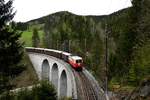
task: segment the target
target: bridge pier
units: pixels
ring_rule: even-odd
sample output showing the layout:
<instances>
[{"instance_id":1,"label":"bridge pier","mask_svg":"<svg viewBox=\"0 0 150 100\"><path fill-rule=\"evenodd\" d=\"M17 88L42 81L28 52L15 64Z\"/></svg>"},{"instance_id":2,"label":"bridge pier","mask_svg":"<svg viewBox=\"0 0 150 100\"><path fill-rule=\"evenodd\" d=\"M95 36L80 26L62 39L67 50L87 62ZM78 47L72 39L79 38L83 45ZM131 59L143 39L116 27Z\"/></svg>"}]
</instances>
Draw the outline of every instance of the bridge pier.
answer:
<instances>
[{"instance_id":1,"label":"bridge pier","mask_svg":"<svg viewBox=\"0 0 150 100\"><path fill-rule=\"evenodd\" d=\"M58 73L59 75L58 70L58 66L55 62L52 66L51 71L51 81L53 85L54 83L54 87L55 85L57 92L58 90L58 77L59 79Z\"/></svg>"},{"instance_id":2,"label":"bridge pier","mask_svg":"<svg viewBox=\"0 0 150 100\"><path fill-rule=\"evenodd\" d=\"M65 70L63 70L60 76L60 80L59 78L60 82L59 81L60 85L59 83L59 90L60 88L59 93L60 91L59 96L61 97L65 97L67 94L67 76Z\"/></svg>"},{"instance_id":3,"label":"bridge pier","mask_svg":"<svg viewBox=\"0 0 150 100\"><path fill-rule=\"evenodd\" d=\"M50 67L47 59L45 59L42 64L42 71L41 76L43 80L49 80Z\"/></svg>"}]
</instances>

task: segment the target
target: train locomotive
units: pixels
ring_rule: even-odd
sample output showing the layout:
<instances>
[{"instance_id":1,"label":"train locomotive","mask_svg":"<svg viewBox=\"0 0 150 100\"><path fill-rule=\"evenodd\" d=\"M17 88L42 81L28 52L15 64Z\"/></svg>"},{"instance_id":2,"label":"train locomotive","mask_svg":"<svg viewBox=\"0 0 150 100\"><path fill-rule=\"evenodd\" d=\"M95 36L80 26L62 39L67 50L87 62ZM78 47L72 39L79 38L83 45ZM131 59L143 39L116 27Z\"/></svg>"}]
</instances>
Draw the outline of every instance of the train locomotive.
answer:
<instances>
[{"instance_id":1,"label":"train locomotive","mask_svg":"<svg viewBox=\"0 0 150 100\"><path fill-rule=\"evenodd\" d=\"M56 57L57 58L61 59L70 64L72 68L78 71L81 71L83 67L83 61L82 57L76 56L78 55L73 55L70 53L65 52L57 50L49 49L40 48L26 47L26 51L31 52L40 53L45 54Z\"/></svg>"},{"instance_id":2,"label":"train locomotive","mask_svg":"<svg viewBox=\"0 0 150 100\"><path fill-rule=\"evenodd\" d=\"M73 68L77 70L82 70L83 65L83 61L81 57L77 56L69 56L68 60L70 65L72 65Z\"/></svg>"}]
</instances>

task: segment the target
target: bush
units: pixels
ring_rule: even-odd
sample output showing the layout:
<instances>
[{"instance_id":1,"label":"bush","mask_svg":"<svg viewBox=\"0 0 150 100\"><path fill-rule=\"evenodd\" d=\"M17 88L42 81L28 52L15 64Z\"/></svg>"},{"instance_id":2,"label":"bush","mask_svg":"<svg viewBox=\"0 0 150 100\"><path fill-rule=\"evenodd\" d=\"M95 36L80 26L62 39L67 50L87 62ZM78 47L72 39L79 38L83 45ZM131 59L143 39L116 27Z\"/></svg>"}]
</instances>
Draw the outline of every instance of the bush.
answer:
<instances>
[{"instance_id":1,"label":"bush","mask_svg":"<svg viewBox=\"0 0 150 100\"><path fill-rule=\"evenodd\" d=\"M36 86L32 88L32 90L27 89L23 89L20 91L16 93L10 93L12 92L6 93L2 96L0 96L0 100L57 100L57 94L53 86L53 84L52 86L49 82L45 81L43 82L41 82L40 85L36 85Z\"/></svg>"},{"instance_id":2,"label":"bush","mask_svg":"<svg viewBox=\"0 0 150 100\"><path fill-rule=\"evenodd\" d=\"M57 94L52 84L48 84L50 83L46 81L42 82L41 82L40 86L37 86L32 89L32 96L35 98L33 99L40 100L56 100L57 98Z\"/></svg>"}]
</instances>

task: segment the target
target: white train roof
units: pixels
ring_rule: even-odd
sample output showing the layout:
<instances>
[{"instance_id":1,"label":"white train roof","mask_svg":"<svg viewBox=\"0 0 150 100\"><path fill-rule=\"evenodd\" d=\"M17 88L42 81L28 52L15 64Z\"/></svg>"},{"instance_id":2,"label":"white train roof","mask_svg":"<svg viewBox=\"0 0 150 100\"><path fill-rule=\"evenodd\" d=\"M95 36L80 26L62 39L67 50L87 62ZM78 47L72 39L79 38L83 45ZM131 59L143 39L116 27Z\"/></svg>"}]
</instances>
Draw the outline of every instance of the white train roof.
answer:
<instances>
[{"instance_id":1,"label":"white train roof","mask_svg":"<svg viewBox=\"0 0 150 100\"><path fill-rule=\"evenodd\" d=\"M56 53L61 53L62 51L51 49L45 49L44 50L49 51L58 52Z\"/></svg>"},{"instance_id":2,"label":"white train roof","mask_svg":"<svg viewBox=\"0 0 150 100\"><path fill-rule=\"evenodd\" d=\"M78 56L71 56L72 59L77 60L82 60L82 58Z\"/></svg>"},{"instance_id":3,"label":"white train roof","mask_svg":"<svg viewBox=\"0 0 150 100\"><path fill-rule=\"evenodd\" d=\"M71 55L73 55L71 53L63 52L62 53L62 54L70 56Z\"/></svg>"},{"instance_id":4,"label":"white train roof","mask_svg":"<svg viewBox=\"0 0 150 100\"><path fill-rule=\"evenodd\" d=\"M64 55L71 56L72 54L67 52L56 50L52 49L40 48L28 47L25 48L30 49L35 49L42 50L51 51L64 54ZM72 56L74 60L75 59L83 59L81 57L77 56Z\"/></svg>"}]
</instances>

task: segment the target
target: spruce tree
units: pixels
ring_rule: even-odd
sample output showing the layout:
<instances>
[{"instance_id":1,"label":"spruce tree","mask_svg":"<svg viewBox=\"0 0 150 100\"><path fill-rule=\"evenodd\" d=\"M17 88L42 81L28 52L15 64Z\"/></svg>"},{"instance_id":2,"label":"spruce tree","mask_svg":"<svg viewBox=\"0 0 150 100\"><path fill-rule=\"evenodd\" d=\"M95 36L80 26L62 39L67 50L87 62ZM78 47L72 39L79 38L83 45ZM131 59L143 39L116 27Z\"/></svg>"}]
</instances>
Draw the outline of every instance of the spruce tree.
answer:
<instances>
[{"instance_id":1,"label":"spruce tree","mask_svg":"<svg viewBox=\"0 0 150 100\"><path fill-rule=\"evenodd\" d=\"M34 47L38 47L40 42L39 33L38 35L38 30L36 28L34 29L33 30L32 43L33 48Z\"/></svg>"},{"instance_id":2,"label":"spruce tree","mask_svg":"<svg viewBox=\"0 0 150 100\"><path fill-rule=\"evenodd\" d=\"M9 23L13 18L15 14L13 11L13 9L12 5L13 1L11 0L10 0L7 2L3 1L5 0L0 0L0 94L5 91L11 89L12 85L10 83L10 79L13 79L17 75L22 72L24 68L22 64L21 63L23 53L23 49L22 44L19 40L21 34L16 31L17 30L12 29L10 25L8 25Z\"/></svg>"}]
</instances>

